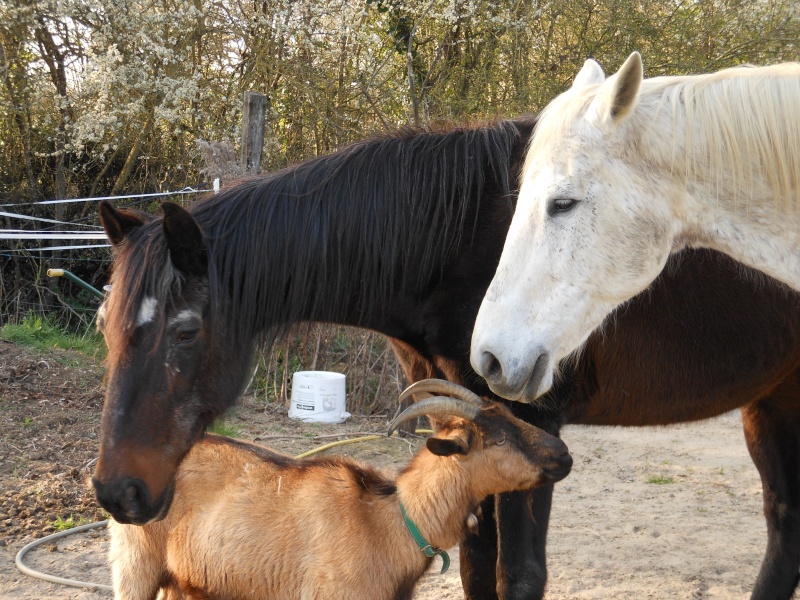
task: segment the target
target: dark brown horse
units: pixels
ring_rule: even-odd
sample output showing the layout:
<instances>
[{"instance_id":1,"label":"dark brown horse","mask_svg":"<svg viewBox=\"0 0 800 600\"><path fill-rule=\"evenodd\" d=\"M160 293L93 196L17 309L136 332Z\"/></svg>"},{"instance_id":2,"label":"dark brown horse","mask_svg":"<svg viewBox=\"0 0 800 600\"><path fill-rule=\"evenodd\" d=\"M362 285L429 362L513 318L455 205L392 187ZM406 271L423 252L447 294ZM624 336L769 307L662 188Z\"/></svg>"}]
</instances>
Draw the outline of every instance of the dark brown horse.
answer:
<instances>
[{"instance_id":1,"label":"dark brown horse","mask_svg":"<svg viewBox=\"0 0 800 600\"><path fill-rule=\"evenodd\" d=\"M209 423L235 402L246 382L257 343L272 344L293 322L324 321L367 327L391 337L408 379L446 377L489 397L488 387L469 367L470 328L498 261L514 206L517 174L534 122L530 119L434 133L408 131L358 144L281 172L247 181L185 210L165 202L163 219L147 222L101 203L101 219L115 247L113 290L107 303L105 333L109 348L107 393L94 483L100 503L120 522L144 523L163 516L169 505L176 466ZM514 413L556 435L564 423L651 425L703 419L741 406L748 445L763 481L769 545L752 598L790 598L800 564L800 470L797 463L800 428L800 297L712 252L681 253L649 291L623 307L589 343L577 363L563 363L558 383L543 405L513 404ZM546 581L545 546L552 487L529 494L507 494L485 504L481 530L462 547L462 577L468 598L542 598Z\"/></svg>"}]
</instances>

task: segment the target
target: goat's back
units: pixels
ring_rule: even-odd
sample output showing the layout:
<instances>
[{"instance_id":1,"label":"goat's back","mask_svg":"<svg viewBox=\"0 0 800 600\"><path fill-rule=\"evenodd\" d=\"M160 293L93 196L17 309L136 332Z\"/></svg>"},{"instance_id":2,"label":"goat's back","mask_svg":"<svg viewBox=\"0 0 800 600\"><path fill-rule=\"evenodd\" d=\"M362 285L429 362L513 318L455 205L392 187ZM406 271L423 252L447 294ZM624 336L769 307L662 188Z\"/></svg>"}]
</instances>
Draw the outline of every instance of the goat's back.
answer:
<instances>
[{"instance_id":1,"label":"goat's back","mask_svg":"<svg viewBox=\"0 0 800 600\"><path fill-rule=\"evenodd\" d=\"M125 580L146 575L147 580L173 583L185 591L201 591L212 597L249 598L394 598L400 589L413 590L413 581L424 571L426 561L405 530L396 502L394 482L376 471L353 462L333 458L299 461L257 446L210 435L195 445L178 470L173 505L165 520L140 527L113 525L111 554L116 590L126 586Z\"/></svg>"}]
</instances>

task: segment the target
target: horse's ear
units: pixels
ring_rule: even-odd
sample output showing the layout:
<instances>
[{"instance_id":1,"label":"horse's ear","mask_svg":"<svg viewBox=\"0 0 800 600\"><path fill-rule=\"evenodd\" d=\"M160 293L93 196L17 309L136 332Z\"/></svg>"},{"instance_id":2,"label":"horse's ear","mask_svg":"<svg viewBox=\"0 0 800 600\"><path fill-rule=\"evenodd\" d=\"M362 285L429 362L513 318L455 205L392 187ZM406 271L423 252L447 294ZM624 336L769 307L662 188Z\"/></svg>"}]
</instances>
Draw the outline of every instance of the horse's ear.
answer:
<instances>
[{"instance_id":1,"label":"horse's ear","mask_svg":"<svg viewBox=\"0 0 800 600\"><path fill-rule=\"evenodd\" d=\"M630 114L638 101L640 87L643 80L643 66L640 54L634 51L623 64L617 73L609 78L594 101L598 115L603 122L616 122L620 121Z\"/></svg>"},{"instance_id":2,"label":"horse's ear","mask_svg":"<svg viewBox=\"0 0 800 600\"><path fill-rule=\"evenodd\" d=\"M602 84L605 80L605 75L601 66L594 59L587 59L581 69L576 76L571 87L576 88L597 84Z\"/></svg>"},{"instance_id":3,"label":"horse's ear","mask_svg":"<svg viewBox=\"0 0 800 600\"><path fill-rule=\"evenodd\" d=\"M189 276L207 276L208 263L205 244L201 229L191 215L184 209L177 204L170 202L162 202L162 209L164 213L163 230L172 263L177 270Z\"/></svg>"},{"instance_id":4,"label":"horse's ear","mask_svg":"<svg viewBox=\"0 0 800 600\"><path fill-rule=\"evenodd\" d=\"M114 246L121 243L131 230L144 224L144 222L139 216L131 212L124 210L117 210L109 201L103 200L99 203L98 209L99 217L102 225L108 237Z\"/></svg>"}]
</instances>

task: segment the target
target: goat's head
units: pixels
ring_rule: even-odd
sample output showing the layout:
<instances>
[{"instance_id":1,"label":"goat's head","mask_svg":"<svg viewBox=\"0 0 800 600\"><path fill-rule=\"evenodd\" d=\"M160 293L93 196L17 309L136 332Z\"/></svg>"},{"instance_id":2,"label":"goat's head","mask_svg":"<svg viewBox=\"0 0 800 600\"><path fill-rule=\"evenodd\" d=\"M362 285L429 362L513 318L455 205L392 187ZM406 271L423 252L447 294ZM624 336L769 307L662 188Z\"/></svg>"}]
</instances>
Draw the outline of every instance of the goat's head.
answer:
<instances>
[{"instance_id":1,"label":"goat's head","mask_svg":"<svg viewBox=\"0 0 800 600\"><path fill-rule=\"evenodd\" d=\"M401 401L416 393L439 394L412 405L391 423L389 429L389 435L403 422L424 415L435 417L438 426L436 434L427 440L426 445L429 451L440 456L449 456L460 461L473 477L474 488L478 496L529 489L561 480L571 471L572 458L562 440L513 416L509 409L500 404L487 402L465 388L444 380L425 380L411 386L401 394Z\"/></svg>"}]
</instances>

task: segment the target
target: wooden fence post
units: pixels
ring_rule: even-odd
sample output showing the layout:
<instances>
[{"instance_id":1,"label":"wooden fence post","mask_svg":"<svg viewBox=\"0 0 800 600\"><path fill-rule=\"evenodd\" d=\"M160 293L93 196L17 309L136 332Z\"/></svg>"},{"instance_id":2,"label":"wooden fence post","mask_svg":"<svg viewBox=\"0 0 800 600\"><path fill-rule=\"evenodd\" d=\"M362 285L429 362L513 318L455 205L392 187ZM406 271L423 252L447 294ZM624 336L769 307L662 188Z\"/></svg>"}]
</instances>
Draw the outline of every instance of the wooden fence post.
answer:
<instances>
[{"instance_id":1,"label":"wooden fence post","mask_svg":"<svg viewBox=\"0 0 800 600\"><path fill-rule=\"evenodd\" d=\"M248 174L260 173L260 165L264 139L265 112L267 99L265 95L247 90L244 95L242 126L241 162Z\"/></svg>"}]
</instances>

